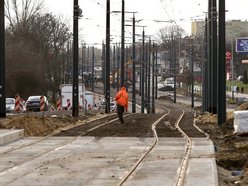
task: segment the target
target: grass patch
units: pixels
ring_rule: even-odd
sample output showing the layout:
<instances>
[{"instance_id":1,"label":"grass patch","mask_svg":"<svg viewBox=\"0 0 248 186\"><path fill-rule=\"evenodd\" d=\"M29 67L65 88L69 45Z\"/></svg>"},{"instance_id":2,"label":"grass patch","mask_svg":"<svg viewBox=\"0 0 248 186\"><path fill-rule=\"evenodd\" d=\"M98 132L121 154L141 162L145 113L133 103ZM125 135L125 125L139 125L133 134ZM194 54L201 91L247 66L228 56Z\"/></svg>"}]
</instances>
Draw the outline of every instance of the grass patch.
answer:
<instances>
[{"instance_id":1,"label":"grass patch","mask_svg":"<svg viewBox=\"0 0 248 186\"><path fill-rule=\"evenodd\" d=\"M248 84L245 84L241 81L232 81L234 82L230 81L226 81L227 90L230 91L231 91L231 87L233 82L233 86L238 86L239 88L239 92L241 92L241 87L244 87L244 93L247 94L248 94Z\"/></svg>"}]
</instances>

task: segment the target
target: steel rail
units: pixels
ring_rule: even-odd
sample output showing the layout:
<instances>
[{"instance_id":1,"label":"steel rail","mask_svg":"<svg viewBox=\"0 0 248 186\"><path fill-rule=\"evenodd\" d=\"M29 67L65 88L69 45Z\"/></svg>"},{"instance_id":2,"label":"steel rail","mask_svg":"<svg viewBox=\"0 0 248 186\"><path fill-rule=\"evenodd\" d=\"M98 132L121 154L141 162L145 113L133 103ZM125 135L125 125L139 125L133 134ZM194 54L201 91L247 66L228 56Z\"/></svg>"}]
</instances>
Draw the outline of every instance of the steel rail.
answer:
<instances>
[{"instance_id":1,"label":"steel rail","mask_svg":"<svg viewBox=\"0 0 248 186\"><path fill-rule=\"evenodd\" d=\"M166 113L152 124L152 129L154 137L154 141L152 145L149 148L139 159L130 170L117 185L118 186L120 186L124 184L132 174L143 161L152 150L157 145L158 139L157 133L156 130L156 125L169 114L170 114L170 110L168 109L167 108L168 112Z\"/></svg>"},{"instance_id":2,"label":"steel rail","mask_svg":"<svg viewBox=\"0 0 248 186\"><path fill-rule=\"evenodd\" d=\"M17 148L12 148L2 152L0 152L0 156L14 151L17 150L30 146L31 146L40 142L44 140L61 132L62 131L66 130L82 125L88 124L89 122L93 122L103 119L107 119L105 118L115 115L113 114L110 114L106 115L102 117L95 119L94 119L90 121L86 119L85 121L79 122L75 125L73 124L70 125L56 130L52 133L38 139L30 143L16 147Z\"/></svg>"}]
</instances>

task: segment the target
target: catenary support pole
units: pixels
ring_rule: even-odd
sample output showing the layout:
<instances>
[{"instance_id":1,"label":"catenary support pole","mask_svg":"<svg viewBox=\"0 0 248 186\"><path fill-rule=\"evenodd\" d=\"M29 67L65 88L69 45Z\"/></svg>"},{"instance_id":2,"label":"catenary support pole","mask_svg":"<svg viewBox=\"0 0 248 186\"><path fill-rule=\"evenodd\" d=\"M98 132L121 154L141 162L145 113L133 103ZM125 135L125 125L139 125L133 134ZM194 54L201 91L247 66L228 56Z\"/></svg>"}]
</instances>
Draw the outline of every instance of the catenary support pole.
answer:
<instances>
[{"instance_id":1,"label":"catenary support pole","mask_svg":"<svg viewBox=\"0 0 248 186\"><path fill-rule=\"evenodd\" d=\"M217 106L218 90L217 88L218 86L217 82L218 80L217 76L218 72L218 56L217 52L218 48L217 47L218 43L217 30L217 11L216 0L213 0L212 12L213 22L212 28L213 30L213 37L212 48L211 46L213 53L213 58L212 63L213 69L212 73L213 83L213 93L212 91L213 97L212 95L213 102L212 113L215 114L217 113Z\"/></svg>"},{"instance_id":2,"label":"catenary support pole","mask_svg":"<svg viewBox=\"0 0 248 186\"><path fill-rule=\"evenodd\" d=\"M110 111L110 0L107 0L106 13L106 52L105 69L105 102L105 113L109 113Z\"/></svg>"},{"instance_id":3,"label":"catenary support pole","mask_svg":"<svg viewBox=\"0 0 248 186\"><path fill-rule=\"evenodd\" d=\"M4 0L1 0L0 3L0 117L6 117L6 111L5 104L6 106L5 93L5 28L4 11Z\"/></svg>"},{"instance_id":4,"label":"catenary support pole","mask_svg":"<svg viewBox=\"0 0 248 186\"><path fill-rule=\"evenodd\" d=\"M155 89L154 85L155 77L155 45L153 41L152 54L152 110L151 108L153 115L155 112L155 92L154 88Z\"/></svg>"},{"instance_id":5,"label":"catenary support pole","mask_svg":"<svg viewBox=\"0 0 248 186\"><path fill-rule=\"evenodd\" d=\"M147 113L150 113L150 98L151 98L150 94L150 90L151 76L151 39L149 36L148 51L148 58L147 63L148 61L147 68L147 80L148 78L147 85Z\"/></svg>"},{"instance_id":6,"label":"catenary support pole","mask_svg":"<svg viewBox=\"0 0 248 186\"><path fill-rule=\"evenodd\" d=\"M193 47L194 42L192 39L191 48L191 52L192 50L191 57L191 72L192 76L191 83L192 81L191 92L191 97L192 95L191 100L191 108L194 108L194 56L193 58L194 54L194 45Z\"/></svg>"},{"instance_id":7,"label":"catenary support pole","mask_svg":"<svg viewBox=\"0 0 248 186\"><path fill-rule=\"evenodd\" d=\"M92 88L92 92L94 92L94 78L95 80L94 73L94 64L95 66L94 62L95 64L95 59L94 46L92 48L92 64L91 68L92 66L91 73L91 82L92 80L91 84Z\"/></svg>"},{"instance_id":8,"label":"catenary support pole","mask_svg":"<svg viewBox=\"0 0 248 186\"><path fill-rule=\"evenodd\" d=\"M155 69L156 73L155 71L156 76L155 81L155 99L159 98L158 97L158 89L157 85L158 81L158 54L157 45L156 48L155 60L155 64L156 68Z\"/></svg>"},{"instance_id":9,"label":"catenary support pole","mask_svg":"<svg viewBox=\"0 0 248 186\"><path fill-rule=\"evenodd\" d=\"M219 77L218 82L218 125L222 125L226 120L226 72L225 55L226 51L225 50L225 35L226 37L225 28L225 0L219 0L219 53L218 76Z\"/></svg>"},{"instance_id":10,"label":"catenary support pole","mask_svg":"<svg viewBox=\"0 0 248 186\"><path fill-rule=\"evenodd\" d=\"M142 59L141 64L142 62L141 67L141 113L144 113L144 69L145 63L144 65L145 57L145 41L144 43L145 37L145 32L143 27L142 38Z\"/></svg>"},{"instance_id":11,"label":"catenary support pole","mask_svg":"<svg viewBox=\"0 0 248 186\"><path fill-rule=\"evenodd\" d=\"M135 113L136 111L136 75L135 77L136 69L136 61L135 44L135 13L133 13L133 35L132 52L132 113Z\"/></svg>"},{"instance_id":12,"label":"catenary support pole","mask_svg":"<svg viewBox=\"0 0 248 186\"><path fill-rule=\"evenodd\" d=\"M122 19L121 24L121 85L122 87L125 83L125 73L124 75L125 69L125 2L126 1L122 0L122 16L121 21Z\"/></svg>"},{"instance_id":13,"label":"catenary support pole","mask_svg":"<svg viewBox=\"0 0 248 186\"><path fill-rule=\"evenodd\" d=\"M207 23L208 31L208 63L207 62L208 66L208 86L209 84L208 89L208 112L212 113L212 109L213 105L212 98L213 94L211 93L213 92L212 71L213 70L212 67L212 35L213 37L212 28L212 21L213 23L212 14L212 0L208 0L208 25Z\"/></svg>"},{"instance_id":14,"label":"catenary support pole","mask_svg":"<svg viewBox=\"0 0 248 186\"><path fill-rule=\"evenodd\" d=\"M74 14L73 19L74 17L73 28L73 88L72 93L73 91L73 98L72 96L73 101L72 110L72 116L74 117L78 117L79 115L78 102L79 104L78 93L79 95L78 90L78 25L79 11L78 0L74 0Z\"/></svg>"},{"instance_id":15,"label":"catenary support pole","mask_svg":"<svg viewBox=\"0 0 248 186\"><path fill-rule=\"evenodd\" d=\"M208 52L207 54L208 50L208 42L207 37L208 39L207 32L207 23L208 21L206 16L205 20L205 24L204 39L204 44L203 51L204 55L203 60L203 77L202 82L203 82L202 105L202 112L203 112L207 111L208 105L208 86L209 88L208 81Z\"/></svg>"},{"instance_id":16,"label":"catenary support pole","mask_svg":"<svg viewBox=\"0 0 248 186\"><path fill-rule=\"evenodd\" d=\"M6 106L5 95L5 35L5 31L4 14L4 0L1 0L0 5L0 117L6 117L6 111L5 104Z\"/></svg>"}]
</instances>

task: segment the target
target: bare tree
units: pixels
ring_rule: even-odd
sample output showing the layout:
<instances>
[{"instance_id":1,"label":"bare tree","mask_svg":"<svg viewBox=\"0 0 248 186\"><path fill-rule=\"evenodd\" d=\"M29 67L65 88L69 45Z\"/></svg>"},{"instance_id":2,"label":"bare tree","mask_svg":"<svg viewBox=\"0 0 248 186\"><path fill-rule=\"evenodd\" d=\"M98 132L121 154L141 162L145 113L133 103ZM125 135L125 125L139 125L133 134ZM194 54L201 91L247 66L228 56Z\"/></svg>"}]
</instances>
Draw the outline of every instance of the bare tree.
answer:
<instances>
[{"instance_id":1,"label":"bare tree","mask_svg":"<svg viewBox=\"0 0 248 186\"><path fill-rule=\"evenodd\" d=\"M8 0L6 1L5 2L5 15L10 24L9 25L9 29L13 29L12 28L17 26L18 27L20 26L20 22L25 22L33 15L35 15L42 12L44 4L44 1L42 0Z\"/></svg>"},{"instance_id":2,"label":"bare tree","mask_svg":"<svg viewBox=\"0 0 248 186\"><path fill-rule=\"evenodd\" d=\"M12 85L10 89L7 88L7 93L13 95L13 90L20 93L22 92L25 96L39 92L43 94L48 90L55 90L61 82L61 78L60 76L64 60L61 56L65 55L66 44L71 37L71 33L69 31L69 27L54 15L48 13L46 14L42 13L43 9L42 8L43 3L39 1L34 2L30 0L11 0L12 4L6 3L7 14L6 14L9 21L9 26L6 32L6 38L7 54L6 58L7 81ZM21 9L18 3L21 3Z\"/></svg>"}]
</instances>

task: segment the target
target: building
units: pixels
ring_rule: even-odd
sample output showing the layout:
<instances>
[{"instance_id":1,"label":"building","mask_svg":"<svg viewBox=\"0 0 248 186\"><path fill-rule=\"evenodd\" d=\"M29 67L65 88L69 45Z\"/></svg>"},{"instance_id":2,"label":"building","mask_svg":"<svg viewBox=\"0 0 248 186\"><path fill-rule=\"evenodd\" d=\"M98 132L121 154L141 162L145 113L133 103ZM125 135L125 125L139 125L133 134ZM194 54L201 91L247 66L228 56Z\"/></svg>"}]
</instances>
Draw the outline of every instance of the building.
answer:
<instances>
[{"instance_id":1,"label":"building","mask_svg":"<svg viewBox=\"0 0 248 186\"><path fill-rule=\"evenodd\" d=\"M226 38L236 38L241 36L247 34L248 30L248 22L247 20L243 21L239 20L231 20L226 22ZM194 35L203 35L205 28L205 21L203 20L200 21L196 20L191 22L191 34Z\"/></svg>"},{"instance_id":2,"label":"building","mask_svg":"<svg viewBox=\"0 0 248 186\"><path fill-rule=\"evenodd\" d=\"M237 53L235 49L236 47L236 39L239 38L248 37L248 22L247 20L243 21L239 20L229 20L231 21L226 21L226 49L232 54L233 66L230 66L231 62L227 60L227 73L235 78L241 75L243 75L244 71L248 69L248 64L243 62L247 60L248 60L248 54L244 53ZM198 36L203 37L203 35L205 28L205 21L195 21L197 20L191 22L191 30L192 36ZM230 74L232 71L233 73L232 75ZM233 72L231 68L233 67Z\"/></svg>"}]
</instances>

